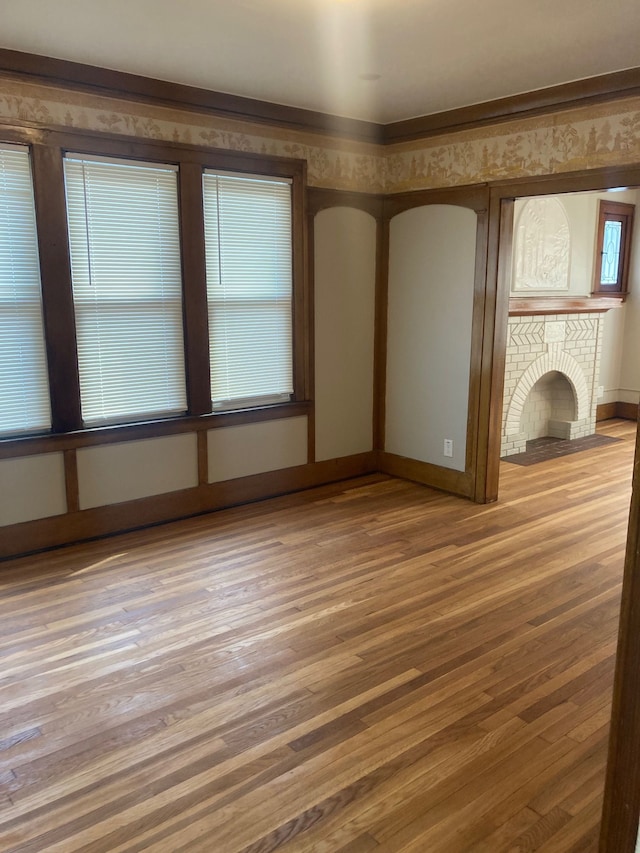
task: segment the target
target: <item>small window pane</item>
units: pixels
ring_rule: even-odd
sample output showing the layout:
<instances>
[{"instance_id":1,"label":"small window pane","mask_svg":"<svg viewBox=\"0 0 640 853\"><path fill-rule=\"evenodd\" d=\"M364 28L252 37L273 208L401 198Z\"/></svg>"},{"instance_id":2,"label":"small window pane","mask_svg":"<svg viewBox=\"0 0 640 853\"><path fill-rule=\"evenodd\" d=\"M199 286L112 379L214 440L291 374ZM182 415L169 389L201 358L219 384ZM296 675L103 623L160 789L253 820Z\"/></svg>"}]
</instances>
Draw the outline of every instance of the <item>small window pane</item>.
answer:
<instances>
[{"instance_id":1,"label":"small window pane","mask_svg":"<svg viewBox=\"0 0 640 853\"><path fill-rule=\"evenodd\" d=\"M606 220L604 226L604 230L601 273L601 285L614 285L618 284L622 227L622 223L616 221Z\"/></svg>"}]
</instances>

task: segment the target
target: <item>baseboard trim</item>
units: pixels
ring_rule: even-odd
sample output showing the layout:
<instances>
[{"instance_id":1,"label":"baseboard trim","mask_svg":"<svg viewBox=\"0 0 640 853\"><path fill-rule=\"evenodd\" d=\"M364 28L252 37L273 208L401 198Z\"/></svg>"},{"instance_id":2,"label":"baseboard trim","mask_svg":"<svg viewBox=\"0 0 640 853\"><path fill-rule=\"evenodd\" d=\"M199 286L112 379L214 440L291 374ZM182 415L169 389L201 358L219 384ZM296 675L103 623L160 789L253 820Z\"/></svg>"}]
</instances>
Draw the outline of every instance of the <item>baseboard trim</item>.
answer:
<instances>
[{"instance_id":1,"label":"baseboard trim","mask_svg":"<svg viewBox=\"0 0 640 853\"><path fill-rule=\"evenodd\" d=\"M378 456L380 472L412 481L466 498L472 498L474 485L472 475L467 472L462 472L386 452L380 452Z\"/></svg>"},{"instance_id":2,"label":"baseboard trim","mask_svg":"<svg viewBox=\"0 0 640 853\"><path fill-rule=\"evenodd\" d=\"M0 528L0 559L6 559L52 548L194 516L374 473L378 471L377 453L371 452L324 461L217 483L205 484L193 488L126 502L84 510L8 526Z\"/></svg>"},{"instance_id":3,"label":"baseboard trim","mask_svg":"<svg viewBox=\"0 0 640 853\"><path fill-rule=\"evenodd\" d=\"M77 511L0 528L0 561L52 548L134 530L306 490L311 488L371 474L379 473L409 480L465 498L473 497L473 480L470 473L457 471L385 452L372 451L216 483L205 483L196 487L126 502Z\"/></svg>"},{"instance_id":4,"label":"baseboard trim","mask_svg":"<svg viewBox=\"0 0 640 853\"><path fill-rule=\"evenodd\" d=\"M614 418L618 418L637 421L639 408L638 404L623 402L618 402L602 404L598 405L596 411L596 421L598 422Z\"/></svg>"}]
</instances>

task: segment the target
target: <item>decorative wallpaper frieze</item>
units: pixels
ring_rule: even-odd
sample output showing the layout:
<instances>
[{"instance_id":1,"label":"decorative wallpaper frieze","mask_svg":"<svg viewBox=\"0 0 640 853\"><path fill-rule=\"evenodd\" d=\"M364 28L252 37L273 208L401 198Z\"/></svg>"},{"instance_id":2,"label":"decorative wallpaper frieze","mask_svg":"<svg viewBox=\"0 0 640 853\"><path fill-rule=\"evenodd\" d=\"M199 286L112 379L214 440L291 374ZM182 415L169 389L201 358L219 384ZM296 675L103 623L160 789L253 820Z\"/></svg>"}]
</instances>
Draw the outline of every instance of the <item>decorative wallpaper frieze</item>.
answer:
<instances>
[{"instance_id":1,"label":"decorative wallpaper frieze","mask_svg":"<svg viewBox=\"0 0 640 853\"><path fill-rule=\"evenodd\" d=\"M127 100L95 95L9 79L0 79L0 124L25 123L49 127L101 131L137 137L208 146L212 148L307 160L308 183L313 186L368 192L383 192L383 149L377 145L212 116L207 114L139 103Z\"/></svg>"},{"instance_id":2,"label":"decorative wallpaper frieze","mask_svg":"<svg viewBox=\"0 0 640 853\"><path fill-rule=\"evenodd\" d=\"M623 100L546 115L435 137L421 142L401 143L391 147L386 158L384 182L386 192L470 184L500 179L552 174L606 166L640 163L640 97Z\"/></svg>"},{"instance_id":3,"label":"decorative wallpaper frieze","mask_svg":"<svg viewBox=\"0 0 640 853\"><path fill-rule=\"evenodd\" d=\"M640 98L632 98L433 137L422 141L396 144L388 147L342 139L319 133L303 132L217 117L202 112L176 109L38 84L8 77L0 79L0 123L83 129L209 146L214 148L304 159L308 165L308 181L311 186L370 192L393 192L480 183L491 180L551 174L598 167L640 163Z\"/></svg>"}]
</instances>

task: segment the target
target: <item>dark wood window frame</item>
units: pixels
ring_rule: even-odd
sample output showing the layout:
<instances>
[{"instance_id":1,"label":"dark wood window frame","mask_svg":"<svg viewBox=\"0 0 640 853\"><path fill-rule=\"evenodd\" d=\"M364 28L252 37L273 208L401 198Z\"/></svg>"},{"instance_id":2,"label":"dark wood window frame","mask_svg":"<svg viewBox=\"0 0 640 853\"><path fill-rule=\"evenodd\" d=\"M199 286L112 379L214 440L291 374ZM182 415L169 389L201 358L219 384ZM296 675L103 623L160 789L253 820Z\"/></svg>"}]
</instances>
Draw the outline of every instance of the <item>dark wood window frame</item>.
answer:
<instances>
[{"instance_id":1,"label":"dark wood window frame","mask_svg":"<svg viewBox=\"0 0 640 853\"><path fill-rule=\"evenodd\" d=\"M636 205L600 199L599 203L598 212L595 261L594 265L593 294L626 294L628 287L629 265L634 216ZM617 282L611 285L601 284L601 278L603 257L605 253L604 248L605 226L607 221L621 222L621 232Z\"/></svg>"},{"instance_id":2,"label":"dark wood window frame","mask_svg":"<svg viewBox=\"0 0 640 853\"><path fill-rule=\"evenodd\" d=\"M177 433L301 415L309 411L309 342L305 333L309 300L306 270L305 217L306 161L221 150L155 140L138 140L107 134L8 128L0 132L0 141L28 145L31 155L42 285L43 308L52 412L52 430L46 434L0 438L0 458ZM84 429L81 415L74 312L68 242L63 162L66 152L177 165L183 292L184 349L188 407L187 414L158 420ZM235 411L213 412L211 407L202 185L202 173L205 168L289 178L292 182L293 329L293 394L290 402Z\"/></svg>"}]
</instances>

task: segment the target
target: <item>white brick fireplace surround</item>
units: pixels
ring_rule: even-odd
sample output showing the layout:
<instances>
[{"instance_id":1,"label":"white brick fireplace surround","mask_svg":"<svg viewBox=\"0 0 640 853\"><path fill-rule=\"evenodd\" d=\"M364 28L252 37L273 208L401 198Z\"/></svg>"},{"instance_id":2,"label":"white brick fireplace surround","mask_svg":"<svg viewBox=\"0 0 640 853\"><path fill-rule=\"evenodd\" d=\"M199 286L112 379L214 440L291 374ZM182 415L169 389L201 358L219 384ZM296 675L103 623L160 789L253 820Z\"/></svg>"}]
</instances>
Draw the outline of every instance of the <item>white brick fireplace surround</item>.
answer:
<instances>
[{"instance_id":1,"label":"white brick fireplace surround","mask_svg":"<svg viewBox=\"0 0 640 853\"><path fill-rule=\"evenodd\" d=\"M505 375L501 455L506 456L525 451L527 440L547 435L568 439L582 438L595 432L598 378L602 343L602 313L558 313L554 314L528 314L509 317Z\"/></svg>"}]
</instances>

